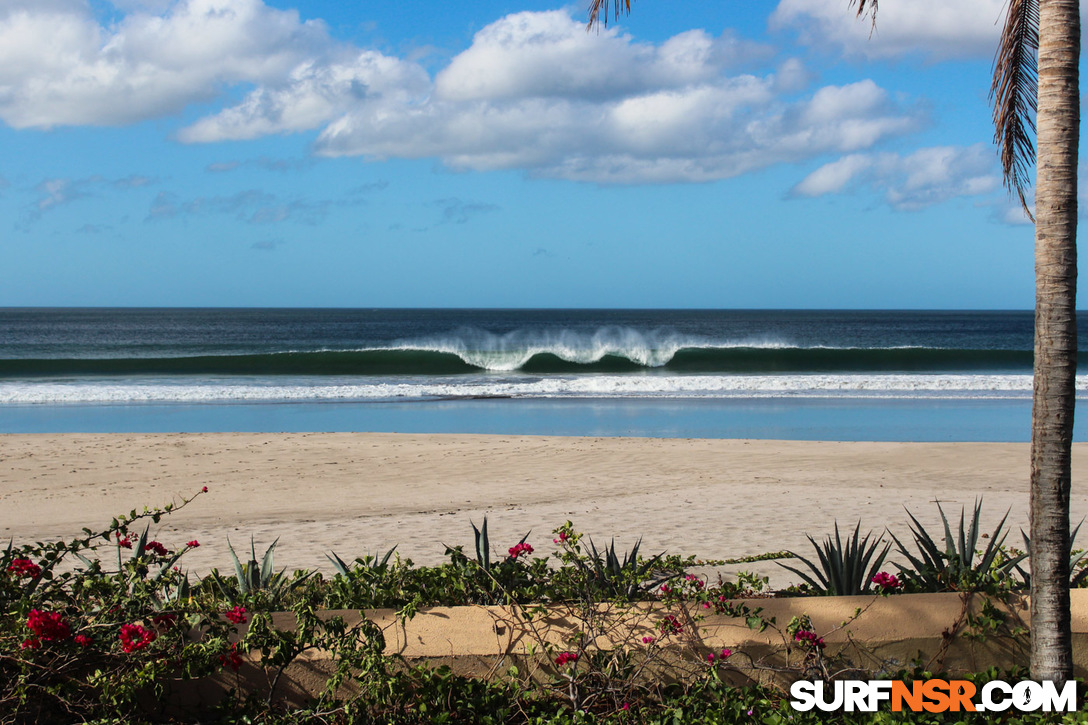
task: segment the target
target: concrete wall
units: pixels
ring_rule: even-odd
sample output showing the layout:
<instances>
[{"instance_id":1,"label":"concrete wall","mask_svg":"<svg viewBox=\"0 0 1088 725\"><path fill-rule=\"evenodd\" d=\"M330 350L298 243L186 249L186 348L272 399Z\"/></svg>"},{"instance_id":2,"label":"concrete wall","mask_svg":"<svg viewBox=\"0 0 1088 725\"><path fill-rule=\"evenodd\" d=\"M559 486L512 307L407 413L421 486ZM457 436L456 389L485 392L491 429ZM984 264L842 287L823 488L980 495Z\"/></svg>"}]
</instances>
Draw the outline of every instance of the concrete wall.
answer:
<instances>
[{"instance_id":1,"label":"concrete wall","mask_svg":"<svg viewBox=\"0 0 1088 725\"><path fill-rule=\"evenodd\" d=\"M601 606L588 612L557 605L530 619L508 607L437 607L424 610L408 621L399 622L392 610L369 610L365 617L380 626L386 639L385 654L401 656L404 662L449 666L455 673L480 677L506 676L510 665L518 665L520 678L547 678L557 669L551 661L557 652L575 649L570 636L584 631L591 648L610 652L619 647L636 659L650 657L649 676L670 679L698 676L708 668L707 655L729 648L733 653L718 672L736 682L787 682L808 669L807 676L818 677L820 660L806 655L783 631L793 617L808 616L816 633L824 639L823 660L836 662L836 670L856 668L867 676L881 672L894 672L920 661L928 670L956 673L1027 665L1027 600L1015 596L1006 602L977 595L943 594L763 599L742 602L776 623L760 632L747 626L743 618L706 614L707 610L668 609L654 602L620 608ZM268 695L275 679L274 697L299 706L321 691L334 666L326 652L307 651L280 674L260 668L258 653L248 653L240 670L197 682L176 682L168 701L184 710L201 707L221 698L230 689ZM1088 677L1088 590L1072 591L1072 621L1076 676ZM981 626L976 621L987 601L1005 622L996 628ZM658 624L671 613L683 630L663 638ZM287 631L296 626L292 613L273 614L274 626ZM360 623L359 611L322 612L321 617L341 616L350 625ZM654 644L644 644L643 637L655 637ZM351 695L350 687L337 694Z\"/></svg>"}]
</instances>

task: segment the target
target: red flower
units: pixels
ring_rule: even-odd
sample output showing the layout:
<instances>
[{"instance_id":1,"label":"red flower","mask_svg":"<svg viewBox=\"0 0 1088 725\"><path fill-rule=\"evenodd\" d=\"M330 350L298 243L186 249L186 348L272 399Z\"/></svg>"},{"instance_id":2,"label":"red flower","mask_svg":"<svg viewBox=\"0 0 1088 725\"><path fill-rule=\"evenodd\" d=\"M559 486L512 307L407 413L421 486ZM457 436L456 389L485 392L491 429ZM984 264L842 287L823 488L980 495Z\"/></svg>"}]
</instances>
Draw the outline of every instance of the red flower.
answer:
<instances>
[{"instance_id":1,"label":"red flower","mask_svg":"<svg viewBox=\"0 0 1088 725\"><path fill-rule=\"evenodd\" d=\"M825 643L823 639L815 634L815 632L808 630L799 630L794 636L795 641L799 643L806 644L817 649L821 649L825 647Z\"/></svg>"},{"instance_id":2,"label":"red flower","mask_svg":"<svg viewBox=\"0 0 1088 725\"><path fill-rule=\"evenodd\" d=\"M219 655L219 660L222 667L231 669L237 673L242 664L242 660L236 649L236 644L232 643L227 651Z\"/></svg>"},{"instance_id":3,"label":"red flower","mask_svg":"<svg viewBox=\"0 0 1088 725\"><path fill-rule=\"evenodd\" d=\"M145 546L145 550L149 550L158 555L165 557L169 553L165 546L159 542L155 541L148 541Z\"/></svg>"},{"instance_id":4,"label":"red flower","mask_svg":"<svg viewBox=\"0 0 1088 725\"><path fill-rule=\"evenodd\" d=\"M902 582L896 576L886 572L879 572L872 578L872 582L880 587L884 592L894 591L902 587Z\"/></svg>"},{"instance_id":5,"label":"red flower","mask_svg":"<svg viewBox=\"0 0 1088 725\"><path fill-rule=\"evenodd\" d=\"M69 626L64 620L60 613L43 612L37 609L32 609L29 613L27 623L28 628L43 640L50 641L68 639L71 635L71 631Z\"/></svg>"},{"instance_id":6,"label":"red flower","mask_svg":"<svg viewBox=\"0 0 1088 725\"><path fill-rule=\"evenodd\" d=\"M174 613L169 613L167 614L156 615L152 616L152 622L157 626L162 626L169 627L174 625L178 618L178 614Z\"/></svg>"},{"instance_id":7,"label":"red flower","mask_svg":"<svg viewBox=\"0 0 1088 725\"><path fill-rule=\"evenodd\" d=\"M565 532L560 532L558 538L553 539L553 543L559 544L567 541L570 537L569 533Z\"/></svg>"},{"instance_id":8,"label":"red flower","mask_svg":"<svg viewBox=\"0 0 1088 725\"><path fill-rule=\"evenodd\" d=\"M203 486L202 489L202 493L206 493L208 492L208 488L207 486Z\"/></svg>"},{"instance_id":9,"label":"red flower","mask_svg":"<svg viewBox=\"0 0 1088 725\"><path fill-rule=\"evenodd\" d=\"M141 626L136 624L123 624L120 629L119 637L121 641L123 651L127 653L131 653L145 648L153 642L157 637L156 633Z\"/></svg>"},{"instance_id":10,"label":"red flower","mask_svg":"<svg viewBox=\"0 0 1088 725\"><path fill-rule=\"evenodd\" d=\"M523 542L511 547L508 552L511 559L517 559L522 554L531 555L534 551L532 546Z\"/></svg>"},{"instance_id":11,"label":"red flower","mask_svg":"<svg viewBox=\"0 0 1088 725\"><path fill-rule=\"evenodd\" d=\"M245 607L241 606L235 606L234 608L226 612L224 615L227 619L233 623L238 624L245 623L247 620Z\"/></svg>"},{"instance_id":12,"label":"red flower","mask_svg":"<svg viewBox=\"0 0 1088 725\"><path fill-rule=\"evenodd\" d=\"M41 643L39 639L35 637L31 637L26 639L20 643L20 649L24 650L29 649L37 649L41 647Z\"/></svg>"},{"instance_id":13,"label":"red flower","mask_svg":"<svg viewBox=\"0 0 1088 725\"><path fill-rule=\"evenodd\" d=\"M194 540L187 542L186 546L190 548L196 548L200 546L200 544L197 540Z\"/></svg>"},{"instance_id":14,"label":"red flower","mask_svg":"<svg viewBox=\"0 0 1088 725\"><path fill-rule=\"evenodd\" d=\"M675 616L670 614L665 616L665 619L659 623L659 629L663 635L674 634L679 634L683 632L683 625L679 619Z\"/></svg>"},{"instance_id":15,"label":"red flower","mask_svg":"<svg viewBox=\"0 0 1088 725\"><path fill-rule=\"evenodd\" d=\"M16 558L8 568L9 572L13 573L18 577L35 577L39 576L41 572L41 568L29 559L25 558Z\"/></svg>"},{"instance_id":16,"label":"red flower","mask_svg":"<svg viewBox=\"0 0 1088 725\"><path fill-rule=\"evenodd\" d=\"M555 660L556 665L563 666L569 663L576 663L579 657L577 653L569 652L562 652Z\"/></svg>"},{"instance_id":17,"label":"red flower","mask_svg":"<svg viewBox=\"0 0 1088 725\"><path fill-rule=\"evenodd\" d=\"M89 647L94 641L87 635L83 634L79 634L74 637L75 643L84 648Z\"/></svg>"},{"instance_id":18,"label":"red flower","mask_svg":"<svg viewBox=\"0 0 1088 725\"><path fill-rule=\"evenodd\" d=\"M132 544L130 539L127 535L123 537L121 533L119 532L117 533L118 543L119 546L125 548L130 549L132 548Z\"/></svg>"}]
</instances>

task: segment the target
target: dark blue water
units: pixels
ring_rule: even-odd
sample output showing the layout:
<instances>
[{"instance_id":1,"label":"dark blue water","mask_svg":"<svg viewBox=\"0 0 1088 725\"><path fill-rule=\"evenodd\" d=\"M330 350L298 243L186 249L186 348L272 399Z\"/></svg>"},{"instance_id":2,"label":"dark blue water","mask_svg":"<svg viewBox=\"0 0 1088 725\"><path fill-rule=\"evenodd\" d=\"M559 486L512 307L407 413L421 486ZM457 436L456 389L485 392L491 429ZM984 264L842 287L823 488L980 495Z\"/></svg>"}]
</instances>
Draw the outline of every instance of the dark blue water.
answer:
<instances>
[{"instance_id":1,"label":"dark blue water","mask_svg":"<svg viewBox=\"0 0 1088 725\"><path fill-rule=\"evenodd\" d=\"M1032 312L889 311L531 310L89 309L0 309L0 431L341 430L784 438L847 440L1026 440L1030 415Z\"/></svg>"},{"instance_id":2,"label":"dark blue water","mask_svg":"<svg viewBox=\"0 0 1088 725\"><path fill-rule=\"evenodd\" d=\"M661 310L534 310L66 309L0 309L0 374L186 372L240 374L385 374L405 371L438 374L486 369L534 369L553 372L587 370L607 359L628 362L625 370L673 366L678 370L756 372L769 369L1010 370L1031 369L1032 323L1031 312L773 311Z\"/></svg>"}]
</instances>

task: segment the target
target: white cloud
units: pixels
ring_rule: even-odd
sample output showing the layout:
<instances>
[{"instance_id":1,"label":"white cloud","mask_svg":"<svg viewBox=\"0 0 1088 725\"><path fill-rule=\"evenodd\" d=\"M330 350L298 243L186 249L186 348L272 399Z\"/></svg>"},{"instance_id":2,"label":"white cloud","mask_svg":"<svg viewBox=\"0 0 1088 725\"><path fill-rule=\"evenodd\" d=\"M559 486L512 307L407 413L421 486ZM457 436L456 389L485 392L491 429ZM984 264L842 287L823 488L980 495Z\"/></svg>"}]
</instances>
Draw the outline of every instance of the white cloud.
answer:
<instances>
[{"instance_id":1,"label":"white cloud","mask_svg":"<svg viewBox=\"0 0 1088 725\"><path fill-rule=\"evenodd\" d=\"M883 191L887 203L898 210L917 210L958 197L987 195L1001 187L1001 181L996 156L991 147L985 144L976 144L968 147L926 147L906 156L893 153L865 154L851 154L820 167L795 186L792 191L795 195L812 197L835 193L863 186Z\"/></svg>"},{"instance_id":2,"label":"white cloud","mask_svg":"<svg viewBox=\"0 0 1088 725\"><path fill-rule=\"evenodd\" d=\"M181 131L178 138L185 142L204 142L250 139L271 134L295 132L313 129L358 105L406 105L425 95L430 89L429 77L420 66L370 51L363 52L331 62L307 61L293 68L283 81L260 87L248 94L240 104L197 122Z\"/></svg>"},{"instance_id":3,"label":"white cloud","mask_svg":"<svg viewBox=\"0 0 1088 725\"><path fill-rule=\"evenodd\" d=\"M189 143L252 139L272 134L319 130L314 151L325 156L360 156L373 159L434 157L456 170L524 169L535 175L604 183L708 181L822 154L864 151L884 139L916 130L922 120L917 110L900 106L872 81L806 90L813 80L797 59L780 61L777 70L743 74L737 68L772 62L770 50L727 33L715 38L700 30L681 33L658 44L639 42L612 27L594 35L566 12L516 13L489 25L433 79L418 62L334 43L320 23L300 21L296 13L269 8L260 0L177 0L166 7L155 0L115 0L116 7L131 10L114 25L102 26L78 0L11 0L0 12L0 118L15 128L128 123L173 114L195 102L211 100L245 84L252 87L241 100L180 129L178 139Z\"/></svg>"},{"instance_id":4,"label":"white cloud","mask_svg":"<svg viewBox=\"0 0 1088 725\"><path fill-rule=\"evenodd\" d=\"M259 189L249 189L229 195L201 196L185 200L171 192L160 192L151 203L145 221L151 222L160 220L208 215L227 215L244 222L257 225L293 221L314 225L321 224L332 209L360 206L367 203L364 194L384 187L384 183L379 183L351 189L336 199L312 199L304 197L285 198Z\"/></svg>"},{"instance_id":5,"label":"white cloud","mask_svg":"<svg viewBox=\"0 0 1088 725\"><path fill-rule=\"evenodd\" d=\"M174 0L109 0L111 4L121 11L143 11L159 13L163 13L167 11Z\"/></svg>"},{"instance_id":6,"label":"white cloud","mask_svg":"<svg viewBox=\"0 0 1088 725\"><path fill-rule=\"evenodd\" d=\"M537 175L607 183L706 181L729 177L781 162L795 161L830 151L845 152L867 147L886 137L908 132L920 125L918 116L898 110L871 80L840 88L827 87L810 99L787 103L773 94L773 77L741 76L703 85L682 87L603 102L561 98L526 98L499 102L445 103L437 101L413 107L362 106L330 124L317 139L318 152L327 155L360 155L372 158L440 156L452 168L481 170L524 168Z\"/></svg>"},{"instance_id":7,"label":"white cloud","mask_svg":"<svg viewBox=\"0 0 1088 725\"><path fill-rule=\"evenodd\" d=\"M739 61L770 56L770 49L727 34L715 39L700 29L677 34L658 46L637 42L611 27L598 34L586 33L584 24L562 11L537 13L524 12L507 16L476 33L471 47L457 56L436 78L436 96L443 100L453 101L517 99L525 97L614 98L629 94L711 81Z\"/></svg>"},{"instance_id":8,"label":"white cloud","mask_svg":"<svg viewBox=\"0 0 1088 725\"><path fill-rule=\"evenodd\" d=\"M854 178L873 167L873 157L866 154L852 154L822 166L810 174L793 188L793 193L801 196L814 197L842 191Z\"/></svg>"},{"instance_id":9,"label":"white cloud","mask_svg":"<svg viewBox=\"0 0 1088 725\"><path fill-rule=\"evenodd\" d=\"M771 27L796 29L802 42L816 47L835 49L850 55L871 58L883 58L909 54L920 54L931 60L968 57L992 58L996 50L1007 0L903 0L880 3L875 29L869 19L858 18L845 0L781 0L771 17Z\"/></svg>"},{"instance_id":10,"label":"white cloud","mask_svg":"<svg viewBox=\"0 0 1088 725\"><path fill-rule=\"evenodd\" d=\"M154 14L138 8L110 27L101 26L85 3L61 0L28 3L20 0L0 8L0 118L14 128L123 124L175 113L191 103L214 98L222 91L221 85L241 82L264 83L280 80L309 55L330 42L321 23L300 22L296 12L271 9L259 0L180 0L164 14Z\"/></svg>"},{"instance_id":11,"label":"white cloud","mask_svg":"<svg viewBox=\"0 0 1088 725\"><path fill-rule=\"evenodd\" d=\"M613 30L598 36L586 33L582 24L561 13L521 13L504 18L478 32L471 46L437 76L433 96L408 103L358 103L322 131L316 145L317 152L329 156L358 155L373 158L438 156L452 168L480 170L522 168L535 175L604 183L706 181L729 177L777 163L795 161L830 151L844 152L868 148L882 139L914 130L921 123L917 113L897 107L883 90L870 81L819 89L809 98L791 98L807 77L797 60L780 66L786 77L780 81L775 73L729 75L737 57L717 46L732 47L737 40L711 38L700 31L682 33L657 46L639 43Z\"/></svg>"},{"instance_id":12,"label":"white cloud","mask_svg":"<svg viewBox=\"0 0 1088 725\"><path fill-rule=\"evenodd\" d=\"M45 179L35 186L38 197L31 207L32 216L39 216L46 211L70 202L95 195L103 190L110 189L124 190L137 189L154 183L155 179L145 176L133 174L119 179L108 179L98 175L78 179L66 178L53 178Z\"/></svg>"}]
</instances>

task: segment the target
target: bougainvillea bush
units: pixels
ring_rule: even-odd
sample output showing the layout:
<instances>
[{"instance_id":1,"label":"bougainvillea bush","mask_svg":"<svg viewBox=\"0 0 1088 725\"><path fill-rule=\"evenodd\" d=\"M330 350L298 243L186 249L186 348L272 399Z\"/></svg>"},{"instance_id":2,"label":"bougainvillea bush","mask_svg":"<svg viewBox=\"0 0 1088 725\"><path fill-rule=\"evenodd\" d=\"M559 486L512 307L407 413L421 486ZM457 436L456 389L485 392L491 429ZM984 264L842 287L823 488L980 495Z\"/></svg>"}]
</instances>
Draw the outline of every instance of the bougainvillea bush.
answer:
<instances>
[{"instance_id":1,"label":"bougainvillea bush","mask_svg":"<svg viewBox=\"0 0 1088 725\"><path fill-rule=\"evenodd\" d=\"M758 606L742 598L764 596L765 578L743 573L734 582L712 581L693 572L695 558L618 552L614 544L600 549L567 523L553 532L551 555L540 556L528 540L495 547L507 554L492 559L486 526L476 529L476 557L450 546L445 565L422 568L389 552L382 558L362 557L349 563L332 554L335 575L274 571L271 545L260 562L252 545L249 562L240 561L232 546L233 576L217 572L193 582L183 570L185 552L201 545L196 539L178 545L154 538L153 525L207 492L206 488L179 503L118 517L107 526L66 542L9 545L0 555L0 723L138 722L515 723L784 723L909 721L897 715L805 714L792 712L783 693L771 687L735 687L737 666L747 654L702 646L698 620L709 613L737 617L753 629L777 631L797 673L830 676L837 666L807 617L780 624L764 619ZM529 677L515 667L498 678L474 679L454 675L448 668L414 665L386 652L382 631L364 617L352 626L327 610L392 607L405 619L427 605L512 604L529 621L549 607L564 607L580 625L561 642L540 640ZM285 668L311 650L323 650L332 664L325 688L304 708L290 708L274 695ZM654 620L623 646L604 651L592 645L596 638L630 630L630 617L646 615L630 602L654 602ZM187 702L186 684L217 682L216 697ZM898 577L881 571L871 584L885 595L902 590ZM272 612L292 612L294 627L273 627ZM235 673L251 675L245 692L229 691ZM980 677L1023 675L991 672Z\"/></svg>"},{"instance_id":2,"label":"bougainvillea bush","mask_svg":"<svg viewBox=\"0 0 1088 725\"><path fill-rule=\"evenodd\" d=\"M175 550L149 537L148 525L157 523L163 515L189 504L191 497L176 506L119 517L101 531L84 530L84 535L72 541L7 547L0 562L0 718L18 722L77 722L110 716L122 718L152 702L165 681L174 678L199 677L217 670L229 655L233 624L220 615L215 602L189 596L187 581L177 565L184 552L200 544L194 540Z\"/></svg>"}]
</instances>

